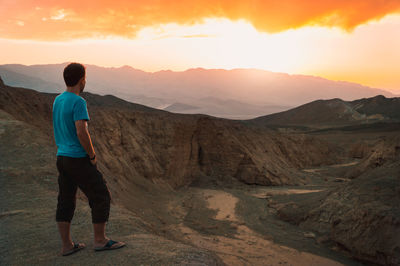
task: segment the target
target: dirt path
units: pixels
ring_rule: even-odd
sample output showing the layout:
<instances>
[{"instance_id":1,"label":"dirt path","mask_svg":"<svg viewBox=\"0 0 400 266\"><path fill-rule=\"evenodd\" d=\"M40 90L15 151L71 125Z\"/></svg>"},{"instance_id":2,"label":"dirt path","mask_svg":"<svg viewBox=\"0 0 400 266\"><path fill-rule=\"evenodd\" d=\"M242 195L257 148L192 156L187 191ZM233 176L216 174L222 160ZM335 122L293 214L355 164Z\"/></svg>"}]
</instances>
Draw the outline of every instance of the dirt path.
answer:
<instances>
[{"instance_id":1,"label":"dirt path","mask_svg":"<svg viewBox=\"0 0 400 266\"><path fill-rule=\"evenodd\" d=\"M257 192L250 194L253 196L262 199L268 198L268 197L276 195L283 195L300 194L313 193L323 191L322 189L294 189L282 188L278 189L270 188L263 188L265 189L260 188Z\"/></svg>"},{"instance_id":2,"label":"dirt path","mask_svg":"<svg viewBox=\"0 0 400 266\"><path fill-rule=\"evenodd\" d=\"M315 173L331 168L340 168L349 167L357 165L360 161L361 160L355 160L355 161L339 164L331 165L317 168L303 169L304 172L311 173Z\"/></svg>"},{"instance_id":3,"label":"dirt path","mask_svg":"<svg viewBox=\"0 0 400 266\"><path fill-rule=\"evenodd\" d=\"M221 235L211 234L207 227L210 223L209 221L199 227L193 226L188 223L181 223L175 228L170 230L177 230L176 234L181 233L181 237L189 243L198 247L214 251L228 265L328 265L343 265L334 260L313 254L308 252L304 252L282 245L277 244L266 236L260 234L249 228L243 220L236 214L236 205L240 200L232 194L222 190L202 189L193 189L194 197L191 199L199 201L204 200L208 209L214 211L214 215L213 219L223 222L228 222L235 230L235 234L230 234L223 224L218 224L214 226L221 232L227 231L227 235ZM191 222L203 223L202 219L200 218ZM252 196L258 197L257 192ZM300 193L299 190L292 193ZM202 212L201 207L197 211ZM190 208L197 207L192 205ZM307 194L307 191L302 192Z\"/></svg>"}]
</instances>

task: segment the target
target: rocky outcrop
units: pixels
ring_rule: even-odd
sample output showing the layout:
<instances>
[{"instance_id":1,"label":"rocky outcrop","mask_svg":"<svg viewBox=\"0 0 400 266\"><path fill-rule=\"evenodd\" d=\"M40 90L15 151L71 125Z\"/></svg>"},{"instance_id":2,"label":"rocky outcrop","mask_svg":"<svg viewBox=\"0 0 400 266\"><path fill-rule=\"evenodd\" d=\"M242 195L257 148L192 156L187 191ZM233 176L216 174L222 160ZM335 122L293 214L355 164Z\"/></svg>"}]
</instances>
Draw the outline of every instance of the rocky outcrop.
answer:
<instances>
[{"instance_id":1,"label":"rocky outcrop","mask_svg":"<svg viewBox=\"0 0 400 266\"><path fill-rule=\"evenodd\" d=\"M188 185L195 181L200 182L204 179L212 179L226 184L238 179L243 182L251 184L274 185L290 184L292 185L306 183L306 177L297 170L303 166L334 162L337 158L332 155L330 146L319 141L315 141L316 146L309 145L314 142L311 137L300 136L296 137L288 137L269 131L258 131L245 126L241 123L204 116L192 116L174 115L167 113L152 113L124 112L100 108L89 107L93 113L91 126L96 147L101 155L106 166L112 173L130 178L134 176L152 180L162 179L173 187L178 187Z\"/></svg>"},{"instance_id":2,"label":"rocky outcrop","mask_svg":"<svg viewBox=\"0 0 400 266\"><path fill-rule=\"evenodd\" d=\"M100 163L108 174L115 177L116 186L125 186L152 183L161 180L173 188L189 185L193 182L211 179L217 182L228 183L237 180L251 184L274 185L292 185L308 183L306 177L298 168L315 165L333 163L338 160L333 148L329 145L312 137L301 135L285 136L270 130L254 128L242 122L215 118L203 115L182 115L170 113L127 102L112 96L100 96L87 93L83 95L87 100L91 119L89 126L98 155ZM52 139L51 109L55 95L35 92L31 90L9 87L1 88L0 107L18 119L40 128Z\"/></svg>"},{"instance_id":3,"label":"rocky outcrop","mask_svg":"<svg viewBox=\"0 0 400 266\"><path fill-rule=\"evenodd\" d=\"M358 259L384 265L400 265L400 181L399 164L385 167L385 170L379 169L358 178L349 184L331 192L326 199L322 201L320 206L310 211L306 216L304 221L300 223L300 226L311 229L318 229L319 233L328 234L330 239L351 252L354 257Z\"/></svg>"},{"instance_id":4,"label":"rocky outcrop","mask_svg":"<svg viewBox=\"0 0 400 266\"><path fill-rule=\"evenodd\" d=\"M371 148L367 143L363 142L358 142L353 144L349 147L349 151L348 154L350 158L358 159L362 159L369 155L371 150Z\"/></svg>"},{"instance_id":5,"label":"rocky outcrop","mask_svg":"<svg viewBox=\"0 0 400 266\"><path fill-rule=\"evenodd\" d=\"M362 159L359 164L352 168L346 173L345 172L345 177L350 178L355 178L359 176L364 173L381 166L388 162L394 161L399 156L400 150L400 137L395 137L387 139L381 139L377 141L371 145L367 145L366 143L360 143L356 146L355 150L352 150L351 154L360 156Z\"/></svg>"},{"instance_id":6,"label":"rocky outcrop","mask_svg":"<svg viewBox=\"0 0 400 266\"><path fill-rule=\"evenodd\" d=\"M398 137L378 142L374 147L371 152L356 168L359 174L356 178L329 191L314 195L303 195L295 202L281 203L275 205L279 217L308 230L312 230L318 234L321 241L331 240L350 253L354 257L360 260L381 265L400 265L400 147Z\"/></svg>"}]
</instances>

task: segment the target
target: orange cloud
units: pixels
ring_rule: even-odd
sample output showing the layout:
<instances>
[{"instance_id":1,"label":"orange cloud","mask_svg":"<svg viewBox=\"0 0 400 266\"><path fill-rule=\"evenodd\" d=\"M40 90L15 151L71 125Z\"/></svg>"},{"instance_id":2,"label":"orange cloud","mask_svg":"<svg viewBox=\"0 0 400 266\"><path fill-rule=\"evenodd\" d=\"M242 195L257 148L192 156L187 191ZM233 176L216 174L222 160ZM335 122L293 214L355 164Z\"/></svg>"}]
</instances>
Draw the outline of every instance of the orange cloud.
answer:
<instances>
[{"instance_id":1,"label":"orange cloud","mask_svg":"<svg viewBox=\"0 0 400 266\"><path fill-rule=\"evenodd\" d=\"M103 38L107 36L118 36L134 38L137 32L144 27L166 23L191 24L201 22L204 18L215 17L227 18L232 20L245 19L254 25L258 30L273 33L309 25L317 25L342 28L346 30L351 30L355 27L368 21L381 18L387 14L400 12L400 0L253 0L199 0L195 1L173 0L98 0L94 1L70 0L0 0L0 38L50 40L64 40L82 38Z\"/></svg>"}]
</instances>

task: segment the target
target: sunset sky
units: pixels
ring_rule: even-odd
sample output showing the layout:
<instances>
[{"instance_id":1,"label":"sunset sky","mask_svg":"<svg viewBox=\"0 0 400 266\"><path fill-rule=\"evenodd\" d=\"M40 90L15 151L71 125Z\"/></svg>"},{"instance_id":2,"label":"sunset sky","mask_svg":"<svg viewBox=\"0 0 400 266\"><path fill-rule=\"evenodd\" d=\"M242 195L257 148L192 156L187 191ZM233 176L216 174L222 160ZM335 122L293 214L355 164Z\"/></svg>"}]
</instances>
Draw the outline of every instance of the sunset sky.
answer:
<instances>
[{"instance_id":1,"label":"sunset sky","mask_svg":"<svg viewBox=\"0 0 400 266\"><path fill-rule=\"evenodd\" d=\"M0 0L0 63L43 64L75 61L103 66L121 66L125 65L151 72L169 69L179 71L194 67L231 69L236 68L254 68L286 73L314 75L336 80L344 80L385 89L400 94L400 0L229 0L205 0L189 1L167 0L122 1L116 0L78 1L74 0Z\"/></svg>"}]
</instances>

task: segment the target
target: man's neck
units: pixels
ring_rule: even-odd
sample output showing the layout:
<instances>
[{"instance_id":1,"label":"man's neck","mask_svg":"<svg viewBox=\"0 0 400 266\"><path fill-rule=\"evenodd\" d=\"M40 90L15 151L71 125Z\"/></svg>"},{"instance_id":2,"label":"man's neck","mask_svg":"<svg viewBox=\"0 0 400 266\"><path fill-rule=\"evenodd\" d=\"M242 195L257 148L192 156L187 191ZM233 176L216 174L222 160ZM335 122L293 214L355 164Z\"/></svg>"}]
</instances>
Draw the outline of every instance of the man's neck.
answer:
<instances>
[{"instance_id":1,"label":"man's neck","mask_svg":"<svg viewBox=\"0 0 400 266\"><path fill-rule=\"evenodd\" d=\"M75 94L79 96L80 92L79 88L75 87L67 87L66 90L67 91Z\"/></svg>"}]
</instances>

